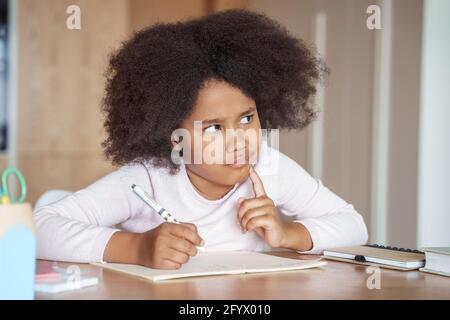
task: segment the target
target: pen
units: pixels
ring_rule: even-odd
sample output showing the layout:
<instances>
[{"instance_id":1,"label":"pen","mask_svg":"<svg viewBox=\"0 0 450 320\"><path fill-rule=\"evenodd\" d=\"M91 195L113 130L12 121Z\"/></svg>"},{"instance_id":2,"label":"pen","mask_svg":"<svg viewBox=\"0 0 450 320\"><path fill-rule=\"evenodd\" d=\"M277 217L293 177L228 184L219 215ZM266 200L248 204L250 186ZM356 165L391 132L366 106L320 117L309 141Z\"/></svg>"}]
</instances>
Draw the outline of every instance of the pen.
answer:
<instances>
[{"instance_id":1,"label":"pen","mask_svg":"<svg viewBox=\"0 0 450 320\"><path fill-rule=\"evenodd\" d=\"M165 221L170 223L181 224L178 220L173 217L167 210L160 205L152 198L140 187L135 184L134 183L131 187L134 193L139 196L142 200L159 214ZM197 245L197 249L202 252L204 252L205 248L198 246Z\"/></svg>"}]
</instances>

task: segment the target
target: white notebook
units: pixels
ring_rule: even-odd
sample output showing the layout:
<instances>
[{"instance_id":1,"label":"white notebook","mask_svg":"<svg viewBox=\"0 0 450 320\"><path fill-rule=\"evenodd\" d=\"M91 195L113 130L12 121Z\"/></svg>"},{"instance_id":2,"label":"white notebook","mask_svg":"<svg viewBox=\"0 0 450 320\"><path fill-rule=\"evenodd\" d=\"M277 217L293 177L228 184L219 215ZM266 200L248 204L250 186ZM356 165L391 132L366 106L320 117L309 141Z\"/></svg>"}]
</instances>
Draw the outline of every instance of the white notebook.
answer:
<instances>
[{"instance_id":1,"label":"white notebook","mask_svg":"<svg viewBox=\"0 0 450 320\"><path fill-rule=\"evenodd\" d=\"M326 261L314 260L301 260L285 258L260 253L241 251L235 252L212 252L200 253L196 256L192 258L178 270L171 270L153 269L137 265L109 263L95 263L95 265L144 278L149 280L156 281L179 278L213 275L254 273L271 272L297 270L318 267L325 265Z\"/></svg>"}]
</instances>

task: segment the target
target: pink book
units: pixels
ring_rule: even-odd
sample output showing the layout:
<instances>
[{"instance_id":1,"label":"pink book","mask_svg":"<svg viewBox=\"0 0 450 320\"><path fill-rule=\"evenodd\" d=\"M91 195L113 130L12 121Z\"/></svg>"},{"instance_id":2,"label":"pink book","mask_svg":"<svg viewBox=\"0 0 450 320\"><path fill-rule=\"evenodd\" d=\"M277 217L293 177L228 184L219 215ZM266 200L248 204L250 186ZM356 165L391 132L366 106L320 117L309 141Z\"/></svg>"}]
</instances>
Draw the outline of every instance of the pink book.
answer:
<instances>
[{"instance_id":1,"label":"pink book","mask_svg":"<svg viewBox=\"0 0 450 320\"><path fill-rule=\"evenodd\" d=\"M37 265L36 269L35 280L37 282L45 282L49 281L60 280L61 278L61 273L56 270L56 266L57 266L56 262L42 262Z\"/></svg>"}]
</instances>

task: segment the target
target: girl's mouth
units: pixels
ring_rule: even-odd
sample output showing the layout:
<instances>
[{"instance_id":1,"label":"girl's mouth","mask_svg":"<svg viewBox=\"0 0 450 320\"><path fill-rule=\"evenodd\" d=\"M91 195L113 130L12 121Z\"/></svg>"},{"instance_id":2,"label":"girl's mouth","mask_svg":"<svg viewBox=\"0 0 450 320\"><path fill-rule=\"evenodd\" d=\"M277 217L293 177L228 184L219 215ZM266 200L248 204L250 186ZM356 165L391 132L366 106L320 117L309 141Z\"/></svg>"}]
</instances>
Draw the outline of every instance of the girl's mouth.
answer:
<instances>
[{"instance_id":1,"label":"girl's mouth","mask_svg":"<svg viewBox=\"0 0 450 320\"><path fill-rule=\"evenodd\" d=\"M248 165L248 162L244 162L240 163L236 163L230 164L225 165L233 168L240 168L244 167Z\"/></svg>"},{"instance_id":2,"label":"girl's mouth","mask_svg":"<svg viewBox=\"0 0 450 320\"><path fill-rule=\"evenodd\" d=\"M225 165L227 166L235 168L241 168L246 166L249 165L251 157L252 156L247 157L246 156L242 157L239 157L235 159L233 157L233 162Z\"/></svg>"}]
</instances>

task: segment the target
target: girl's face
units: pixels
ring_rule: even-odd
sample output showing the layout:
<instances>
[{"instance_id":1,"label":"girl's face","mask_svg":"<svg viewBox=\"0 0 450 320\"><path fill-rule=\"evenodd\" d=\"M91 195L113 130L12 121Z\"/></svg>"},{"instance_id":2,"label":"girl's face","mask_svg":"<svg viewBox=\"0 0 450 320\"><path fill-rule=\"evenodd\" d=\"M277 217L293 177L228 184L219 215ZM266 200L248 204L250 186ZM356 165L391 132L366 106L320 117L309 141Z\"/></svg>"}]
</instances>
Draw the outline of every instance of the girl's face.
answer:
<instances>
[{"instance_id":1,"label":"girl's face","mask_svg":"<svg viewBox=\"0 0 450 320\"><path fill-rule=\"evenodd\" d=\"M248 178L249 166L255 162L258 154L261 135L261 127L256 107L255 101L247 96L240 90L224 82L216 80L208 80L199 92L197 101L191 114L182 122L181 127L190 133L190 154L191 164L186 164L187 170L204 180L217 185L232 186Z\"/></svg>"}]
</instances>

